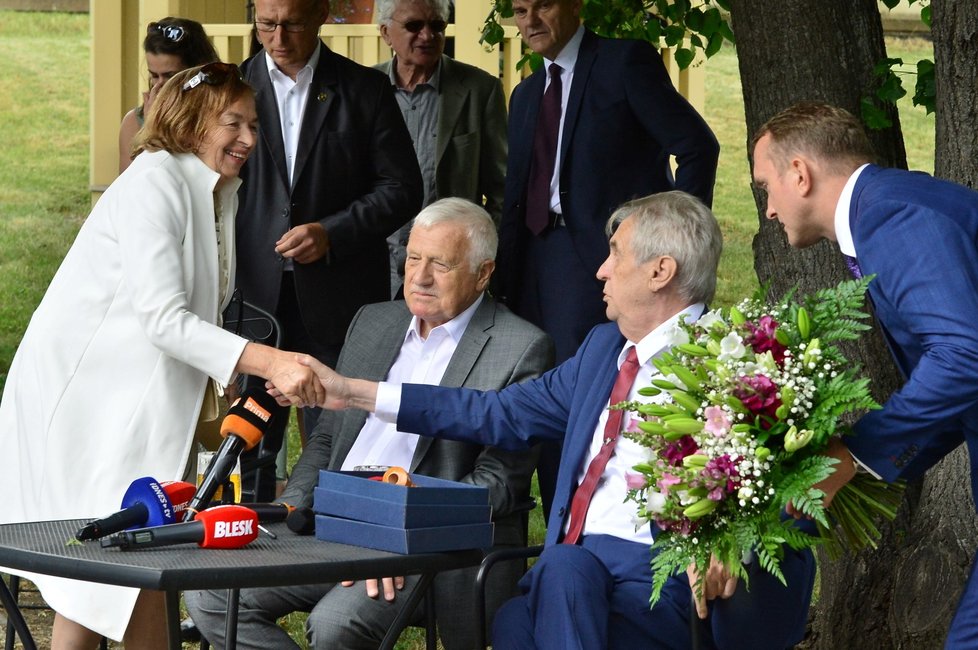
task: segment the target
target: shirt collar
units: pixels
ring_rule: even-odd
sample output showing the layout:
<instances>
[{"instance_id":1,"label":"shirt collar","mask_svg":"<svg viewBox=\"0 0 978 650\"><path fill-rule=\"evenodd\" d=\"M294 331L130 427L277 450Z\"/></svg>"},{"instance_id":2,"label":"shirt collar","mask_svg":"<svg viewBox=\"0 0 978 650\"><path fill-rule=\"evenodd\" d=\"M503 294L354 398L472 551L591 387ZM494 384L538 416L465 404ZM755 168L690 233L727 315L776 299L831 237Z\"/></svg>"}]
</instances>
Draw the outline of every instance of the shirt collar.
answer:
<instances>
[{"instance_id":1,"label":"shirt collar","mask_svg":"<svg viewBox=\"0 0 978 650\"><path fill-rule=\"evenodd\" d=\"M573 70L575 66L583 36L585 31L582 24L553 61L544 58L545 66L548 70L551 63L556 63L563 71Z\"/></svg>"},{"instance_id":2,"label":"shirt collar","mask_svg":"<svg viewBox=\"0 0 978 650\"><path fill-rule=\"evenodd\" d=\"M435 91L439 90L441 63L440 59L436 64L435 69L428 80L417 84L418 86L425 85L431 86ZM395 90L399 90L396 74L397 59L395 54L390 63L389 78L391 83Z\"/></svg>"},{"instance_id":3,"label":"shirt collar","mask_svg":"<svg viewBox=\"0 0 978 650\"><path fill-rule=\"evenodd\" d=\"M473 317L475 312L481 303L484 297L484 293L479 295L475 301L465 310L449 321L432 329L429 336L436 331L443 331L448 335L457 343L461 338ZM405 340L411 337L413 337L420 341L425 340L421 337L420 324L420 319L413 315L405 336Z\"/></svg>"},{"instance_id":4,"label":"shirt collar","mask_svg":"<svg viewBox=\"0 0 978 650\"><path fill-rule=\"evenodd\" d=\"M308 70L314 72L320 58L320 53L322 46L322 42L320 42L309 59L296 76L297 83L301 74L302 75L304 70ZM287 76L280 69L266 50L265 55L265 60L267 68L270 74L277 74Z\"/></svg>"},{"instance_id":5,"label":"shirt collar","mask_svg":"<svg viewBox=\"0 0 978 650\"><path fill-rule=\"evenodd\" d=\"M695 303L688 306L657 327L636 343L627 340L621 351L618 360L619 370L624 361L628 351L631 347L635 347L638 361L640 365L644 365L661 352L674 344L675 338L673 334L681 318L690 321L696 321L704 312L706 306L702 303Z\"/></svg>"},{"instance_id":6,"label":"shirt collar","mask_svg":"<svg viewBox=\"0 0 978 650\"><path fill-rule=\"evenodd\" d=\"M848 179L840 195L835 211L834 224L837 244L843 254L853 257L857 257L852 234L850 221L851 203L855 185L861 173L869 164L863 164L854 171Z\"/></svg>"}]
</instances>

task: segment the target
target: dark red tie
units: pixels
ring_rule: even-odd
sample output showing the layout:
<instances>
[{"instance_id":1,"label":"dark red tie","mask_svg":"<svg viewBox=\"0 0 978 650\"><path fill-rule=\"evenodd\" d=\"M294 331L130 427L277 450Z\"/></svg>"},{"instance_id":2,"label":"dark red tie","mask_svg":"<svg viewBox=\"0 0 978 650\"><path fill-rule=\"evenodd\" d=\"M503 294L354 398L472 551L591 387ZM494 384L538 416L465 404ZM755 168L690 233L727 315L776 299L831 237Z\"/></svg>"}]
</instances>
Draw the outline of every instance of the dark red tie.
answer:
<instances>
[{"instance_id":1,"label":"dark red tie","mask_svg":"<svg viewBox=\"0 0 978 650\"><path fill-rule=\"evenodd\" d=\"M540 234L548 225L550 208L550 184L554 172L561 113L562 92L561 75L562 69L555 62L548 67L551 81L544 94L540 106L533 144L526 200L526 225L534 235Z\"/></svg>"},{"instance_id":2,"label":"dark red tie","mask_svg":"<svg viewBox=\"0 0 978 650\"><path fill-rule=\"evenodd\" d=\"M597 455L591 460L584 477L574 494L571 504L569 529L562 543L576 544L579 540L590 503L610 458L613 454L619 437L625 410L610 410L605 428L603 443ZM611 393L609 403L612 405L628 399L630 391L640 367L637 357L636 349L633 345L629 350L619 372Z\"/></svg>"}]
</instances>

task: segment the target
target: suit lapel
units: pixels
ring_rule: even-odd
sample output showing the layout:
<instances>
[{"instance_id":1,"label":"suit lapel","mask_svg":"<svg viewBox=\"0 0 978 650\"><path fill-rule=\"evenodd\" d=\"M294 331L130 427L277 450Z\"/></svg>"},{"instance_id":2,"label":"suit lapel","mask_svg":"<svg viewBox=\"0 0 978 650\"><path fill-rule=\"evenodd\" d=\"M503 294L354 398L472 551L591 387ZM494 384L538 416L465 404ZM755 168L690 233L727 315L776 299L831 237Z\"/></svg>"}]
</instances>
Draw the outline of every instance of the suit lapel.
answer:
<instances>
[{"instance_id":1,"label":"suit lapel","mask_svg":"<svg viewBox=\"0 0 978 650\"><path fill-rule=\"evenodd\" d=\"M591 72L597 56L598 37L590 31L585 31L574 67L572 84L565 113L561 142L560 161L564 160L580 113L580 109Z\"/></svg>"},{"instance_id":2,"label":"suit lapel","mask_svg":"<svg viewBox=\"0 0 978 650\"><path fill-rule=\"evenodd\" d=\"M370 339L375 343L368 354L350 360L348 365L356 370L355 376L372 381L383 381L387 376L401 348L407 328L412 316L402 302L399 310L388 310L393 315L387 319L381 319L382 312L376 312L378 318L371 322L364 321L362 326L373 331ZM368 414L364 411L357 411L355 420L347 426L342 426L331 450L331 466L339 467L346 458L366 420Z\"/></svg>"},{"instance_id":3,"label":"suit lapel","mask_svg":"<svg viewBox=\"0 0 978 650\"><path fill-rule=\"evenodd\" d=\"M474 368L490 338L489 330L494 325L495 305L486 295L470 321L459 342L439 385L446 387L459 387L464 385ZM411 472L416 469L432 444L433 439L426 436L420 436L412 461Z\"/></svg>"},{"instance_id":4,"label":"suit lapel","mask_svg":"<svg viewBox=\"0 0 978 650\"><path fill-rule=\"evenodd\" d=\"M509 132L509 144L510 150L509 159L514 168L506 171L514 178L521 179L524 191L529 173L529 167L532 156L532 145L535 135L536 123L546 78L545 71L541 69L534 73L520 84L521 88L525 85L520 95L523 101L512 104L513 111L510 117Z\"/></svg>"},{"instance_id":5,"label":"suit lapel","mask_svg":"<svg viewBox=\"0 0 978 650\"><path fill-rule=\"evenodd\" d=\"M284 145L280 124L281 120L273 88L267 67L265 51L261 51L252 60L246 76L247 80L255 89L256 108L259 115L266 118L260 122L265 126L260 131L260 136L268 152L270 158L284 185L288 187L288 174L285 165L285 158Z\"/></svg>"},{"instance_id":6,"label":"suit lapel","mask_svg":"<svg viewBox=\"0 0 978 650\"><path fill-rule=\"evenodd\" d=\"M466 103L469 92L468 88L459 83L454 74L455 63L448 57L443 55L441 59L439 101L439 110L436 141L436 170L448 146L462 110Z\"/></svg>"},{"instance_id":7,"label":"suit lapel","mask_svg":"<svg viewBox=\"0 0 978 650\"><path fill-rule=\"evenodd\" d=\"M319 134L322 129L330 109L336 98L337 75L335 54L321 43L320 58L312 80L306 105L296 153L296 158L293 174L293 183L301 177L302 171L314 147L327 147L328 143L319 141Z\"/></svg>"}]
</instances>

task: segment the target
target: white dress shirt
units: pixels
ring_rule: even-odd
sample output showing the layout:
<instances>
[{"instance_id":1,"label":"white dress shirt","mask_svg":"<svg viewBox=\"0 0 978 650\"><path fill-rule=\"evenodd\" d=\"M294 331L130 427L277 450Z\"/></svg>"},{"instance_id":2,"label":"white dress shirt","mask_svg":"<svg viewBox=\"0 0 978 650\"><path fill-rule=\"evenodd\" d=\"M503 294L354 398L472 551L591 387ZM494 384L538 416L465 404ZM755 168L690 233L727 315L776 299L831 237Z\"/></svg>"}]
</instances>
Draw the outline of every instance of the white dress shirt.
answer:
<instances>
[{"instance_id":1,"label":"white dress shirt","mask_svg":"<svg viewBox=\"0 0 978 650\"><path fill-rule=\"evenodd\" d=\"M482 300L481 295L473 304L453 319L431 330L426 339L421 336L419 319L414 315L405 334L401 349L385 380L399 386L404 383L435 385L439 384L472 317ZM384 419L375 414L369 414L342 466L342 470L349 471L360 465L384 465L410 468L418 440L418 435L398 431L394 421Z\"/></svg>"},{"instance_id":2,"label":"white dress shirt","mask_svg":"<svg viewBox=\"0 0 978 650\"><path fill-rule=\"evenodd\" d=\"M609 535L646 544L652 544L651 526L644 522L636 530L638 505L634 502L625 500L627 495L626 474L637 474L633 467L648 460L648 449L621 435L616 445L614 454L610 458L589 506L582 535L597 534ZM672 346L675 341L674 333L679 319L697 320L706 308L701 302L688 307L660 325L637 343L627 341L619 354L618 365L619 370L630 348L635 347L640 367L627 400L657 401L657 398L639 397L639 389L651 385L651 379L662 376L652 363L652 359ZM598 419L591 445L579 471L578 486L583 479L587 468L602 446L609 412L606 407ZM636 416L627 412L623 420L624 430L628 431L630 421Z\"/></svg>"},{"instance_id":3,"label":"white dress shirt","mask_svg":"<svg viewBox=\"0 0 978 650\"><path fill-rule=\"evenodd\" d=\"M559 192L559 182L561 166L561 159L560 154L563 137L565 120L571 87L574 75L574 69L585 30L582 25L553 61L544 58L544 68L546 76L544 93L552 80L549 69L551 63L555 63L562 69L561 76L561 114L554 171L550 184L550 210L558 214L562 214Z\"/></svg>"},{"instance_id":4,"label":"white dress shirt","mask_svg":"<svg viewBox=\"0 0 978 650\"><path fill-rule=\"evenodd\" d=\"M863 164L852 173L844 187L836 206L834 224L837 243L842 253L851 257L857 257L851 230L850 219L851 203L854 187L861 173L869 164Z\"/></svg>"}]
</instances>

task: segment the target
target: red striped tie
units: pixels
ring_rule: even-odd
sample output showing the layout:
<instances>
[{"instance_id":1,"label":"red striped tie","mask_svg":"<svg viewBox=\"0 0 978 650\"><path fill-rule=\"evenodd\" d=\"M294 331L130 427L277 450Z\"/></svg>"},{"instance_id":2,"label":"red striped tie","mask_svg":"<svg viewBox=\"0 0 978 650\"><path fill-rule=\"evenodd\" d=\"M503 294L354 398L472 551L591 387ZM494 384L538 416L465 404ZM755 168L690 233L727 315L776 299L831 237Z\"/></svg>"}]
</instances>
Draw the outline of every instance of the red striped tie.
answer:
<instances>
[{"instance_id":1,"label":"red striped tie","mask_svg":"<svg viewBox=\"0 0 978 650\"><path fill-rule=\"evenodd\" d=\"M610 458L613 454L619 437L625 410L610 410L605 428L603 443L598 453L592 460L588 467L584 478L575 492L571 504L569 529L562 543L574 544L578 543L590 503ZM612 405L627 400L640 366L637 357L636 349L633 345L629 350L618 374L608 402Z\"/></svg>"}]
</instances>

